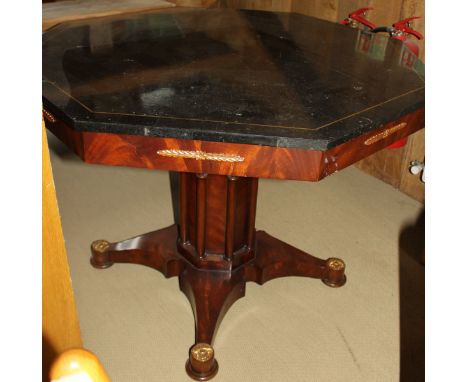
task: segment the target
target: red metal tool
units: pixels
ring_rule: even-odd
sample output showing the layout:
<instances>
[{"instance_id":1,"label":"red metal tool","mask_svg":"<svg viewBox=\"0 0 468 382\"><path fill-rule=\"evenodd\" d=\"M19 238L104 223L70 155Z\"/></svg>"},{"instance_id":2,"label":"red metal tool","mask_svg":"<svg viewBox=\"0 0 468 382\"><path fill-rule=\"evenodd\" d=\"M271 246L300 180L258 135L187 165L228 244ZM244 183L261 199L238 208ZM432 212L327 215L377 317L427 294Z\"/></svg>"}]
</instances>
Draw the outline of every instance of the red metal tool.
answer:
<instances>
[{"instance_id":1,"label":"red metal tool","mask_svg":"<svg viewBox=\"0 0 468 382\"><path fill-rule=\"evenodd\" d=\"M407 37L411 34L419 40L423 39L423 35L410 27L413 20L421 18L419 17L410 17L393 24L392 27L386 27L388 26L372 28L372 33L384 32L388 33L391 37L399 40L403 41L406 46L417 56L419 55L419 46Z\"/></svg>"},{"instance_id":2,"label":"red metal tool","mask_svg":"<svg viewBox=\"0 0 468 382\"><path fill-rule=\"evenodd\" d=\"M374 24L365 18L366 15L368 10L372 10L374 8L370 7L366 7L368 8L361 8L349 14L347 18L340 22L340 24L347 25L351 26L349 27L357 28L359 24L361 24L368 28L372 30L376 27L375 24Z\"/></svg>"},{"instance_id":3,"label":"red metal tool","mask_svg":"<svg viewBox=\"0 0 468 382\"><path fill-rule=\"evenodd\" d=\"M390 36L396 39L403 41L406 46L417 56L419 56L419 47L412 39L408 39L408 35L412 35L419 40L423 39L423 35L411 28L411 24L413 20L420 18L421 17L411 17L400 21L392 25L395 30L394 34Z\"/></svg>"},{"instance_id":4,"label":"red metal tool","mask_svg":"<svg viewBox=\"0 0 468 382\"><path fill-rule=\"evenodd\" d=\"M421 17L411 17L402 20L396 23L392 24L392 27L379 27L372 29L373 33L383 32L387 32L392 38L397 39L402 41L403 43L414 55L408 54L402 56L402 60L407 66L412 67L415 61L415 57L419 57L419 47L413 40L408 38L410 34L415 37L419 40L423 39L423 35L410 27L413 20L420 18ZM399 148L404 146L407 141L407 137L397 141L387 148Z\"/></svg>"},{"instance_id":5,"label":"red metal tool","mask_svg":"<svg viewBox=\"0 0 468 382\"><path fill-rule=\"evenodd\" d=\"M400 31L404 33L413 35L414 36L419 40L423 39L423 35L420 33L411 28L411 24L413 20L421 18L418 16L415 17L410 17L393 24L392 26L398 31Z\"/></svg>"},{"instance_id":6,"label":"red metal tool","mask_svg":"<svg viewBox=\"0 0 468 382\"><path fill-rule=\"evenodd\" d=\"M388 33L391 37L402 41L403 43L414 55L408 52L402 56L402 61L406 66L410 67L414 64L415 58L419 56L419 47L413 40L408 38L410 34L418 39L418 40L423 39L423 35L415 30L411 28L412 21L419 18L418 16L404 19L395 23L391 27L385 26L381 27L377 27L371 22L364 17L367 13L367 11L374 8L368 7L366 8L361 8L349 14L347 18L340 22L340 24L347 25L356 29L360 24L364 25L364 30L369 30L373 33L384 32ZM404 146L407 142L407 138L404 138L387 147L392 148L399 148Z\"/></svg>"}]
</instances>

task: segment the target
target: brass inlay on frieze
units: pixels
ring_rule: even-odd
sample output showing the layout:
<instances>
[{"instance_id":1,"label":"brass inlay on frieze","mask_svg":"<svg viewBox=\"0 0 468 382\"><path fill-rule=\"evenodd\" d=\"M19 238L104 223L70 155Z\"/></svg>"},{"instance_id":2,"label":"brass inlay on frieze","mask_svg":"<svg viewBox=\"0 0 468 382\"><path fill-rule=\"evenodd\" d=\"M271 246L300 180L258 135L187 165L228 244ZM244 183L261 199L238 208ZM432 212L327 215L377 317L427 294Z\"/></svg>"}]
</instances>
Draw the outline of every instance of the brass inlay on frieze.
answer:
<instances>
[{"instance_id":1,"label":"brass inlay on frieze","mask_svg":"<svg viewBox=\"0 0 468 382\"><path fill-rule=\"evenodd\" d=\"M345 268L345 264L343 261L343 260L336 258L331 258L327 260L327 267L335 271L339 271L344 269Z\"/></svg>"},{"instance_id":2,"label":"brass inlay on frieze","mask_svg":"<svg viewBox=\"0 0 468 382\"><path fill-rule=\"evenodd\" d=\"M366 145L370 145L375 143L381 140L386 138L397 131L402 129L407 126L407 122L403 122L385 130L384 131L369 138L363 143Z\"/></svg>"},{"instance_id":3,"label":"brass inlay on frieze","mask_svg":"<svg viewBox=\"0 0 468 382\"><path fill-rule=\"evenodd\" d=\"M203 343L199 343L194 346L191 350L192 357L196 360L200 362L205 362L209 361L213 358L214 354L214 350L209 344Z\"/></svg>"},{"instance_id":4,"label":"brass inlay on frieze","mask_svg":"<svg viewBox=\"0 0 468 382\"><path fill-rule=\"evenodd\" d=\"M42 109L43 113L43 114L46 120L52 123L55 123L56 121L55 117L48 111L44 109L43 110Z\"/></svg>"},{"instance_id":5,"label":"brass inlay on frieze","mask_svg":"<svg viewBox=\"0 0 468 382\"><path fill-rule=\"evenodd\" d=\"M95 251L100 252L104 252L109 248L110 244L108 241L104 240L97 240L92 243L92 247Z\"/></svg>"},{"instance_id":6,"label":"brass inlay on frieze","mask_svg":"<svg viewBox=\"0 0 468 382\"><path fill-rule=\"evenodd\" d=\"M201 151L178 150L176 149L166 149L164 150L158 150L157 154L162 156L169 157L189 159L204 160L208 160L226 162L244 162L244 157L237 155L233 154L215 153L209 153Z\"/></svg>"}]
</instances>

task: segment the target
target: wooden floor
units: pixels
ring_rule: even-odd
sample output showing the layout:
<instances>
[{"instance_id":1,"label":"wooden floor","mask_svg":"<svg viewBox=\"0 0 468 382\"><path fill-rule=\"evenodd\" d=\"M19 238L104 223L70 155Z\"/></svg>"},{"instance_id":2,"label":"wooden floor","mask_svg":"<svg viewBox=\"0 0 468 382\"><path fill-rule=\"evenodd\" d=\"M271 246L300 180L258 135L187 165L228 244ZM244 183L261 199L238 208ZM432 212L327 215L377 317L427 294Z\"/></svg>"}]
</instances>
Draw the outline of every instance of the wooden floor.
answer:
<instances>
[{"instance_id":1,"label":"wooden floor","mask_svg":"<svg viewBox=\"0 0 468 382\"><path fill-rule=\"evenodd\" d=\"M245 298L235 303L221 324L214 345L220 368L216 381L280 381L415 382L424 380L424 268L419 261L423 252L420 224L424 214L423 205L352 166L318 183L264 180L260 182L257 227L319 257L341 256L347 264L348 283L341 289L326 288L320 281L300 278L278 279L264 285L248 284ZM166 279L156 271L141 266L117 264L106 270L96 270L89 265L89 244L96 239L119 240L169 225L173 222L168 175L164 172L83 164L54 138L49 136L54 176L84 345L99 356L114 382L189 381L184 369L187 353L194 340L194 325L189 303L179 290L176 279Z\"/></svg>"}]
</instances>

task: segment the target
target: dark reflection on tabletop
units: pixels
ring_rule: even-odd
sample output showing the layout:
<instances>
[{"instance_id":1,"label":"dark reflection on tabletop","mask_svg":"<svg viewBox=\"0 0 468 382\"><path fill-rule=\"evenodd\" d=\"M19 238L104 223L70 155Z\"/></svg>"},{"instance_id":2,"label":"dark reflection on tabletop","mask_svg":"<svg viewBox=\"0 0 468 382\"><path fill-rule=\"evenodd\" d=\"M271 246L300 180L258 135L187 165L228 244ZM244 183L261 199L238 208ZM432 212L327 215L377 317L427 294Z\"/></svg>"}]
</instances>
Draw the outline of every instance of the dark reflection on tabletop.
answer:
<instances>
[{"instance_id":1,"label":"dark reflection on tabletop","mask_svg":"<svg viewBox=\"0 0 468 382\"><path fill-rule=\"evenodd\" d=\"M261 129L255 125L267 125L312 130L422 88L423 77L407 66L401 64L402 43L377 34L366 42L366 37L344 26L297 14L228 10L217 10L146 14L69 23L57 27L43 37L43 77L87 111L111 115L140 115L249 124L251 129ZM414 65L421 71L422 66L417 58ZM401 107L414 107L410 102ZM375 48L365 50L365 44Z\"/></svg>"}]
</instances>

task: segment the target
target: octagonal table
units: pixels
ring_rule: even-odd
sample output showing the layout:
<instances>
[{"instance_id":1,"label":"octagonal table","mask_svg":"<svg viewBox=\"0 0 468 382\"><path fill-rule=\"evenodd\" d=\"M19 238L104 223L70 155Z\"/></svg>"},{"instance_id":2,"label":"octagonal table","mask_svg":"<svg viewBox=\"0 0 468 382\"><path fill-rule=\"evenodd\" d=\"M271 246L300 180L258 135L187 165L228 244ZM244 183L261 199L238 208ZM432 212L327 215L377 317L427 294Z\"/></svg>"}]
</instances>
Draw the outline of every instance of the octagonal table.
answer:
<instances>
[{"instance_id":1,"label":"octagonal table","mask_svg":"<svg viewBox=\"0 0 468 382\"><path fill-rule=\"evenodd\" d=\"M245 294L245 285L249 280L261 284L278 277L301 276L320 279L328 286L339 287L345 283L345 263L339 258L318 259L255 228L255 219L258 178L292 179L318 181L424 127L424 82L423 65L401 42L298 14L219 9L126 15L60 24L43 35L43 102L46 127L86 162L91 163L165 170L178 174L176 196L177 224L119 242L96 241L91 244L91 264L97 268L106 268L117 262L142 264L160 271L167 277L178 276L180 287L191 303L195 318L195 345L190 349L186 369L191 378L207 381L219 370L212 345L217 327L230 306Z\"/></svg>"}]
</instances>

